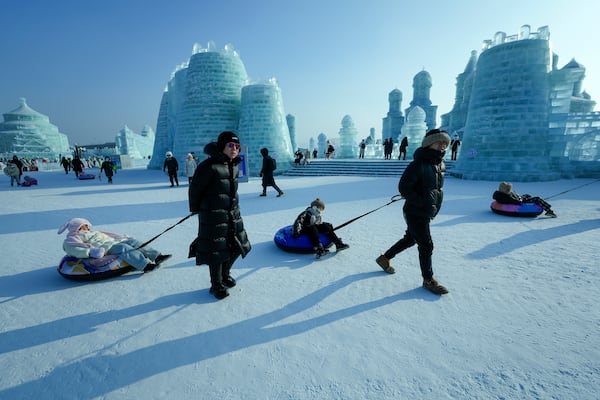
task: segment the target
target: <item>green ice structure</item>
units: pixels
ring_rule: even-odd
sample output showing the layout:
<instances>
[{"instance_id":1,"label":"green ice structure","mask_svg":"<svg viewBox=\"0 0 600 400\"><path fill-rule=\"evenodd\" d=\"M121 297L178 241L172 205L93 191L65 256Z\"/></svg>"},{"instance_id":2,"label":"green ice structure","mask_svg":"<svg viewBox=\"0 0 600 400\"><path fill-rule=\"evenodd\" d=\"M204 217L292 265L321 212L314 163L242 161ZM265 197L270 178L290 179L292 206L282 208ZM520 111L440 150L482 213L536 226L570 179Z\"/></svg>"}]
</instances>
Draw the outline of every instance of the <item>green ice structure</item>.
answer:
<instances>
[{"instance_id":1,"label":"green ice structure","mask_svg":"<svg viewBox=\"0 0 600 400\"><path fill-rule=\"evenodd\" d=\"M274 79L261 83L251 83L238 53L230 44L221 49L217 49L213 42L209 42L208 47L204 48L196 44L190 59L178 67L172 76L162 97L157 122L157 128L152 158L148 168L155 169L162 169L166 151L171 151L178 160L183 161L188 153L194 152L200 160L205 159L204 148L209 142L214 141L220 132L227 130L238 132L243 146L247 147L249 173L255 176L259 174L262 160L259 149L266 146L278 162L278 169L283 170L293 162L293 151L280 89Z\"/></svg>"},{"instance_id":2,"label":"green ice structure","mask_svg":"<svg viewBox=\"0 0 600 400\"><path fill-rule=\"evenodd\" d=\"M531 32L529 25L524 25L518 34L509 36L502 32L497 33L492 40L485 40L483 50L476 62L473 52L464 72L457 79L457 92L456 101L452 111L442 117L442 124L453 136L456 132L463 140L458 160L451 174L464 179L510 181L545 181L563 178L600 176L599 128L600 124L600 113L593 111L595 103L581 87L586 69L574 60L559 69L557 55L552 52L549 27L540 27L537 32Z\"/></svg>"},{"instance_id":3,"label":"green ice structure","mask_svg":"<svg viewBox=\"0 0 600 400\"><path fill-rule=\"evenodd\" d=\"M56 160L60 154L65 155L70 154L68 138L65 134L60 133L57 127L50 123L48 116L42 114L34 110L27 105L26 99L22 98L20 101L20 106L14 110L3 114L4 122L0 123L0 157L9 158L17 154L19 158L40 159Z\"/></svg>"}]
</instances>

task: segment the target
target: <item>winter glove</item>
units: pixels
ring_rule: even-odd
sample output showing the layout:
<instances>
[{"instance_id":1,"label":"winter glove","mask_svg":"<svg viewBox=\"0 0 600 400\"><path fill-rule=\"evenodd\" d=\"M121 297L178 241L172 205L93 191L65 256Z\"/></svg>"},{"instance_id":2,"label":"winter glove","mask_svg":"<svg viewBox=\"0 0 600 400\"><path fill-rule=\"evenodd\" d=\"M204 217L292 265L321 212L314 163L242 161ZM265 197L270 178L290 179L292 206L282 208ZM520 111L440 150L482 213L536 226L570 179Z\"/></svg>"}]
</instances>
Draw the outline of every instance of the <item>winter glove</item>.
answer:
<instances>
[{"instance_id":1,"label":"winter glove","mask_svg":"<svg viewBox=\"0 0 600 400\"><path fill-rule=\"evenodd\" d=\"M94 248L90 249L89 253L91 258L101 258L105 255L105 251L104 248L100 247L102 248Z\"/></svg>"}]
</instances>

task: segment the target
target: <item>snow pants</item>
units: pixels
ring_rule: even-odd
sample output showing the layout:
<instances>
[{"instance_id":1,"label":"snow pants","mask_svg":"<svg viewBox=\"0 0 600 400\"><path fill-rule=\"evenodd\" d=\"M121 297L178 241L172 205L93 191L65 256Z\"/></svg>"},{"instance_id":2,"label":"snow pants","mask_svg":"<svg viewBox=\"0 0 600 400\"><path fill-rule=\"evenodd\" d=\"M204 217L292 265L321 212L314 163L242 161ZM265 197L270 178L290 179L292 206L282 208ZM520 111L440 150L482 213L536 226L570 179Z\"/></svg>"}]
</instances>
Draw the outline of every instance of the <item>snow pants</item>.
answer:
<instances>
[{"instance_id":1,"label":"snow pants","mask_svg":"<svg viewBox=\"0 0 600 400\"><path fill-rule=\"evenodd\" d=\"M154 261L160 252L148 246L137 249L143 244L134 238L129 238L126 240L114 245L108 250L107 254L112 255L117 255L126 262L138 270L142 270L148 264Z\"/></svg>"},{"instance_id":2,"label":"snow pants","mask_svg":"<svg viewBox=\"0 0 600 400\"><path fill-rule=\"evenodd\" d=\"M433 278L432 261L432 255L434 246L432 240L430 232L430 218L426 217L410 215L404 212L404 217L407 227L404 237L391 246L384 254L386 258L391 259L399 253L412 246L417 244L418 248L419 260L422 276L426 280Z\"/></svg>"}]
</instances>

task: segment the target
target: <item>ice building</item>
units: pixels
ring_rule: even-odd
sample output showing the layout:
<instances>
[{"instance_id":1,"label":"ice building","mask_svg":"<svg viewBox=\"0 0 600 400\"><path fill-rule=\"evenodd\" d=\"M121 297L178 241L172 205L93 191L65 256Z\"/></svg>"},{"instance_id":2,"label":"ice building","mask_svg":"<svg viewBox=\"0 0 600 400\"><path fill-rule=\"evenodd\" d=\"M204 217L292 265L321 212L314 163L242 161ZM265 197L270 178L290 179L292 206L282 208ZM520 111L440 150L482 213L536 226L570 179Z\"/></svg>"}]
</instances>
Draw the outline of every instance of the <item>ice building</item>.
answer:
<instances>
[{"instance_id":1,"label":"ice building","mask_svg":"<svg viewBox=\"0 0 600 400\"><path fill-rule=\"evenodd\" d=\"M271 79L262 83L257 83L244 86L241 93L241 107L238 133L243 144L247 145L249 174L254 176L258 175L262 167L262 156L259 150L264 147L269 148L269 154L277 160L278 170L292 164L294 151L292 145L280 89L275 79Z\"/></svg>"},{"instance_id":2,"label":"ice building","mask_svg":"<svg viewBox=\"0 0 600 400\"><path fill-rule=\"evenodd\" d=\"M325 156L325 152L327 148L327 143L328 139L325 133L320 133L317 137L317 149L318 153L317 158L324 158Z\"/></svg>"},{"instance_id":3,"label":"ice building","mask_svg":"<svg viewBox=\"0 0 600 400\"><path fill-rule=\"evenodd\" d=\"M12 111L3 114L4 122L0 123L0 157L11 158L16 154L20 158L44 158L53 160L58 159L59 155L71 155L68 139L66 135L59 132L58 128L54 125L50 123L48 116L42 114L34 110L28 106L25 99L21 97L19 107Z\"/></svg>"},{"instance_id":4,"label":"ice building","mask_svg":"<svg viewBox=\"0 0 600 400\"><path fill-rule=\"evenodd\" d=\"M473 50L470 58L463 72L459 74L456 80L456 93L452 110L448 113L441 116L441 125L449 132L453 134L458 134L462 141L464 127L466 123L466 118L472 90L473 79L475 71L475 67L477 62L477 51Z\"/></svg>"},{"instance_id":5,"label":"ice building","mask_svg":"<svg viewBox=\"0 0 600 400\"><path fill-rule=\"evenodd\" d=\"M141 134L138 134L132 131L126 124L115 138L115 144L119 154L128 156L131 164L135 166L146 166L148 163L152 154L155 140L155 134L151 127L147 125L143 127Z\"/></svg>"},{"instance_id":6,"label":"ice building","mask_svg":"<svg viewBox=\"0 0 600 400\"><path fill-rule=\"evenodd\" d=\"M600 176L600 156L597 152L600 122L600 113L592 111L595 104L587 93L581 90L585 68L573 60L562 68L558 68L558 56L552 52L549 28L545 26L532 33L529 25L523 25L518 34L508 36L503 32L497 32L492 40L486 40L474 70L472 86L469 90L465 79L464 91L470 90L470 95L464 129L461 154L450 174L467 179L525 181L542 181L553 180L563 177ZM462 117L451 112L442 119L445 124Z\"/></svg>"},{"instance_id":7,"label":"ice building","mask_svg":"<svg viewBox=\"0 0 600 400\"><path fill-rule=\"evenodd\" d=\"M428 129L426 122L426 113L421 107L416 106L411 109L407 115L406 122L403 127L402 132L402 136L406 136L409 144L407 151L407 156L410 160L414 151L421 146L421 143Z\"/></svg>"},{"instance_id":8,"label":"ice building","mask_svg":"<svg viewBox=\"0 0 600 400\"><path fill-rule=\"evenodd\" d=\"M278 171L285 170L288 163L291 167L293 160L293 154L289 130L280 89L274 79L266 83L250 85L244 65L238 53L230 44L221 49L217 49L213 42L209 42L206 49L194 44L193 53L189 60L179 65L171 76L162 97L157 122L157 129L152 158L148 167L152 169L162 169L166 151L172 151L176 159L183 160L188 153L193 152L203 159L205 144L215 140L220 132L230 130L238 133L243 146L248 146L248 162L251 174L256 175L261 169L256 167L263 161L259 151L260 147L268 147L278 158Z\"/></svg>"},{"instance_id":9,"label":"ice building","mask_svg":"<svg viewBox=\"0 0 600 400\"><path fill-rule=\"evenodd\" d=\"M413 77L413 98L410 103L410 106L405 110L405 114L408 115L413 108L420 107L425 113L425 120L428 130L432 129L436 127L437 110L437 106L433 105L430 96L430 90L432 86L432 79L430 74L426 71L422 70Z\"/></svg>"},{"instance_id":10,"label":"ice building","mask_svg":"<svg viewBox=\"0 0 600 400\"><path fill-rule=\"evenodd\" d=\"M341 158L354 158L358 155L357 140L358 132L350 115L345 115L342 120L341 123L342 126L339 131L340 142L338 148L336 148L336 157Z\"/></svg>"},{"instance_id":11,"label":"ice building","mask_svg":"<svg viewBox=\"0 0 600 400\"><path fill-rule=\"evenodd\" d=\"M382 139L392 138L394 142L398 142L398 138L400 135L404 121L404 117L401 110L402 92L397 89L393 89L388 95L388 99L389 107L387 115L383 118L382 125Z\"/></svg>"},{"instance_id":12,"label":"ice building","mask_svg":"<svg viewBox=\"0 0 600 400\"><path fill-rule=\"evenodd\" d=\"M292 148L294 151L298 149L298 145L296 139L296 129L295 118L296 117L291 114L287 114L289 115L286 115L286 120L288 127L291 144Z\"/></svg>"}]
</instances>

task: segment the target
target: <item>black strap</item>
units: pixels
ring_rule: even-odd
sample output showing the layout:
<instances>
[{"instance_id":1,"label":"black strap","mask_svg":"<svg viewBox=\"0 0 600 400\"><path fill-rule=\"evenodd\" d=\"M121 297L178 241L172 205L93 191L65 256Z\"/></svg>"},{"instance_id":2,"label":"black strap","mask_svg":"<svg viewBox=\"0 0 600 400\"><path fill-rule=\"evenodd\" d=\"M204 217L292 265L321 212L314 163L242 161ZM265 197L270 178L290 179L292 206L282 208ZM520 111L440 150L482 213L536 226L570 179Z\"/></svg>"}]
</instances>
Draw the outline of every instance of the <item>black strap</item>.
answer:
<instances>
[{"instance_id":1,"label":"black strap","mask_svg":"<svg viewBox=\"0 0 600 400\"><path fill-rule=\"evenodd\" d=\"M600 181L600 179L598 179L591 182L586 183L576 187L569 189L554 195L544 198L547 200L569 192L580 188Z\"/></svg>"},{"instance_id":2,"label":"black strap","mask_svg":"<svg viewBox=\"0 0 600 400\"><path fill-rule=\"evenodd\" d=\"M183 218L173 225L169 227L159 234L155 236L138 247L137 249L143 248L144 247L165 233L173 228L179 224L180 224L192 216L195 213L190 213L190 214Z\"/></svg>"},{"instance_id":3,"label":"black strap","mask_svg":"<svg viewBox=\"0 0 600 400\"><path fill-rule=\"evenodd\" d=\"M402 195L396 195L391 197L391 201L379 207L361 215L350 220L338 226L333 229L334 231L346 226L351 223L363 217L380 209L402 199Z\"/></svg>"}]
</instances>

